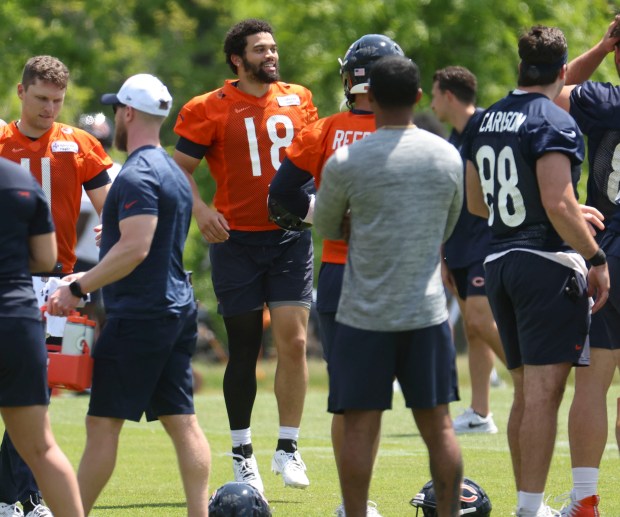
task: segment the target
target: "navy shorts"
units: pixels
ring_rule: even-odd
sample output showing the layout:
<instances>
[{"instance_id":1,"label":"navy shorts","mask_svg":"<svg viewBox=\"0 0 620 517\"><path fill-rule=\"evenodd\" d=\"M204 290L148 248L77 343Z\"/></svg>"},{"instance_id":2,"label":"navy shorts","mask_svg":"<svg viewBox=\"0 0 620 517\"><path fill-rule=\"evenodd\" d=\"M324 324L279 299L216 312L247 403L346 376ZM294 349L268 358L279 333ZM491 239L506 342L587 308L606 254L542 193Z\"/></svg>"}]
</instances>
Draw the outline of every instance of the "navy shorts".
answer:
<instances>
[{"instance_id":1,"label":"navy shorts","mask_svg":"<svg viewBox=\"0 0 620 517\"><path fill-rule=\"evenodd\" d=\"M197 334L196 309L193 305L180 314L145 320L114 318L108 319L93 350L94 366L90 402L88 414L92 416L107 417L139 421L144 412L148 421L156 420L160 416L188 414L194 414L191 358L195 350Z\"/></svg>"},{"instance_id":2,"label":"navy shorts","mask_svg":"<svg viewBox=\"0 0 620 517\"><path fill-rule=\"evenodd\" d=\"M324 360L328 360L330 345L333 341L336 329L338 324L335 319L341 292L345 265L343 264L327 263L321 263L318 279L316 308L319 315L319 328Z\"/></svg>"},{"instance_id":3,"label":"navy shorts","mask_svg":"<svg viewBox=\"0 0 620 517\"><path fill-rule=\"evenodd\" d=\"M506 355L508 370L525 365L547 365L567 362L577 364L584 347L589 330L590 312L585 278L574 270L530 252L513 251L486 264L487 293Z\"/></svg>"},{"instance_id":4,"label":"navy shorts","mask_svg":"<svg viewBox=\"0 0 620 517\"><path fill-rule=\"evenodd\" d=\"M43 323L34 319L18 318L0 318L0 407L9 407L43 405L49 404L49 392L47 376L47 350L45 344L45 333Z\"/></svg>"},{"instance_id":5,"label":"navy shorts","mask_svg":"<svg viewBox=\"0 0 620 517\"><path fill-rule=\"evenodd\" d=\"M312 300L313 276L313 253L311 231L299 232L299 238L282 244L261 246L241 244L230 239L224 242L209 245L209 253L212 266L212 277L214 289L218 302L218 312L225 317L238 315L257 310L261 310L266 302L269 306L288 305L298 305L310 309Z\"/></svg>"},{"instance_id":6,"label":"navy shorts","mask_svg":"<svg viewBox=\"0 0 620 517\"><path fill-rule=\"evenodd\" d=\"M450 271L455 281L459 297L464 300L471 296L486 296L484 263L481 261L464 268L457 268Z\"/></svg>"},{"instance_id":7,"label":"navy shorts","mask_svg":"<svg viewBox=\"0 0 620 517\"><path fill-rule=\"evenodd\" d=\"M601 242L601 246L606 252L611 283L608 301L598 312L592 315L592 321L590 333L590 344L592 348L601 348L614 350L620 348L620 287L617 281L620 270L620 235L608 229Z\"/></svg>"},{"instance_id":8,"label":"navy shorts","mask_svg":"<svg viewBox=\"0 0 620 517\"><path fill-rule=\"evenodd\" d=\"M317 286L317 297L316 304L317 312L322 313L336 313L341 293L345 266L344 264L326 263L322 263L319 272Z\"/></svg>"},{"instance_id":9,"label":"navy shorts","mask_svg":"<svg viewBox=\"0 0 620 517\"><path fill-rule=\"evenodd\" d=\"M395 378L399 381L407 407L414 409L428 409L459 400L455 359L456 353L448 321L441 324L421 329L395 332L382 332L357 329L339 322L334 343L330 351L328 364L329 384L328 411L334 413L343 413L347 410L384 410L392 408L393 382Z\"/></svg>"},{"instance_id":10,"label":"navy shorts","mask_svg":"<svg viewBox=\"0 0 620 517\"><path fill-rule=\"evenodd\" d=\"M618 280L620 273L620 257L607 255L609 275L612 280L610 287L609 297L605 305L596 313L592 317L592 328L590 334L590 346L593 348L601 348L615 350L620 348L620 284L618 284Z\"/></svg>"}]
</instances>

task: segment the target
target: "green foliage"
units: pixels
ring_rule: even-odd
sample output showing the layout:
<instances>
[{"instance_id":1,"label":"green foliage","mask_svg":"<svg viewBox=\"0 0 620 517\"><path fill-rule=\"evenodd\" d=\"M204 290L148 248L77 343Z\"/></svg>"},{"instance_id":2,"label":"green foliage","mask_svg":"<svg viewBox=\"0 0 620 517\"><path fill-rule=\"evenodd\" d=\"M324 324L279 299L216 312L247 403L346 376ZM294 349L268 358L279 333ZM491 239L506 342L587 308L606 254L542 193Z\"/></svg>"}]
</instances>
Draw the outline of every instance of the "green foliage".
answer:
<instances>
[{"instance_id":1,"label":"green foliage","mask_svg":"<svg viewBox=\"0 0 620 517\"><path fill-rule=\"evenodd\" d=\"M569 42L569 58L574 58L601 39L614 14L614 3L607 0L574 0L570 2L508 0L501 2L490 0L314 0L295 2L280 0L99 0L3 0L0 4L0 54L3 58L3 73L0 82L0 118L9 120L19 117L20 105L15 93L25 61L35 54L52 54L63 60L71 70L72 79L61 121L75 123L80 113L100 110L99 98L102 93L117 91L124 79L135 73L148 72L159 76L168 86L174 97L173 113L192 97L218 87L231 73L225 64L222 49L223 39L230 26L243 18L258 17L272 22L280 51L282 79L311 87L321 117L337 111L343 98L338 62L352 42L367 33L382 33L394 38L422 69L424 95L419 109L429 108L432 74L437 68L457 64L470 68L479 79L479 105L488 106L515 85L518 62L516 43L520 31L538 23L556 25L563 29ZM207 300L210 310L214 307L203 238L194 230L187 248L187 267L195 271L200 298ZM594 75L594 79L615 82L617 75L610 56ZM211 199L214 187L204 164L197 174L204 199ZM171 150L176 142L172 115L162 130L162 142Z\"/></svg>"}]
</instances>

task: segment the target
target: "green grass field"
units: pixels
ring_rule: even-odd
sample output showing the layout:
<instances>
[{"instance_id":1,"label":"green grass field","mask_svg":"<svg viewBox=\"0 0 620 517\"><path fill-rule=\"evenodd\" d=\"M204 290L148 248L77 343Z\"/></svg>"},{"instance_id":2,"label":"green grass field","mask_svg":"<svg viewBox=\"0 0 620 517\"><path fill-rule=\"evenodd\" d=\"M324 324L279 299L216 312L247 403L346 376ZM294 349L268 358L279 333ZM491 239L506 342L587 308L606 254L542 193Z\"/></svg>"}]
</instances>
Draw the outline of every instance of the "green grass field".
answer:
<instances>
[{"instance_id":1,"label":"green grass field","mask_svg":"<svg viewBox=\"0 0 620 517\"><path fill-rule=\"evenodd\" d=\"M254 447L265 486L266 495L276 516L330 516L340 501L339 488L330 442L330 417L325 410L327 393L325 368L320 360L310 363L311 381L301 430L300 449L307 467L311 485L306 491L284 488L281 479L270 472L270 463L277 436L277 412L272 388L274 363L261 363L266 377L261 380L252 425ZM162 516L185 516L184 499L172 445L159 424L127 423L123 430L116 471L90 515L105 517ZM397 393L394 398L394 409L384 414L381 445L371 487L371 499L377 502L381 514L385 517L416 514L408 502L429 478L426 450L414 425L410 412L404 408L402 396ZM516 501L505 430L512 392L509 385L492 389L492 405L496 422L501 431L496 435L467 435L459 438L463 453L466 475L481 484L492 499L494 516L510 516ZM197 415L212 447L211 491L232 479L231 458L224 454L231 449L227 421L221 389L223 366L201 366L205 377L203 388L196 398ZM50 410L56 439L76 467L84 445L84 419L88 398L64 395L53 399ZM601 469L600 493L602 516L620 517L620 458L615 442L614 427L616 399L620 394L620 381L617 375L609 395L610 433ZM555 453L546 493L552 497L567 491L571 488L570 463L566 426L572 391L572 377L562 405ZM456 415L467 406L470 394L465 357L459 357L462 402L453 404L452 413ZM509 379L504 370L501 377Z\"/></svg>"}]
</instances>

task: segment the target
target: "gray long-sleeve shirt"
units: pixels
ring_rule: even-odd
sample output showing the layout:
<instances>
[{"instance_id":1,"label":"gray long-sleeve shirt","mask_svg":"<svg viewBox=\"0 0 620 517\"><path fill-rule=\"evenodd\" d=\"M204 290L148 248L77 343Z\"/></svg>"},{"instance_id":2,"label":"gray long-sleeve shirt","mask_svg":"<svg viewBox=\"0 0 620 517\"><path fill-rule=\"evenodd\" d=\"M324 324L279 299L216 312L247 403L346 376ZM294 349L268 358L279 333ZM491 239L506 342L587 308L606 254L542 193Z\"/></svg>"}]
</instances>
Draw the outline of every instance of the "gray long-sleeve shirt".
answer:
<instances>
[{"instance_id":1,"label":"gray long-sleeve shirt","mask_svg":"<svg viewBox=\"0 0 620 517\"><path fill-rule=\"evenodd\" d=\"M398 331L422 328L438 324L447 319L446 300L440 272L440 246L449 237L459 216L463 195L462 162L457 149L441 138L426 131L413 127L409 128L382 128L365 139L338 150L326 163L316 201L314 222L317 232L330 239L342 238L342 220L349 208L351 213L351 230L348 256L337 316L338 321L357 328L376 331Z\"/></svg>"}]
</instances>

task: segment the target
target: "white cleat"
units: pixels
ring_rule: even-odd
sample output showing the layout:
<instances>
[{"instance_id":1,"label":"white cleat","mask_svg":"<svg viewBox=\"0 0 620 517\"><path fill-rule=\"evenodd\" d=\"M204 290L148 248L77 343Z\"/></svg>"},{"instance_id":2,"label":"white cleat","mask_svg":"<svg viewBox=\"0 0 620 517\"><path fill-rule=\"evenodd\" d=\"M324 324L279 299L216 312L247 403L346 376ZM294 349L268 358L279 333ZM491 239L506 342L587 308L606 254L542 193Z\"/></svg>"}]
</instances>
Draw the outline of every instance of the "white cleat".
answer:
<instances>
[{"instance_id":1,"label":"white cleat","mask_svg":"<svg viewBox=\"0 0 620 517\"><path fill-rule=\"evenodd\" d=\"M310 483L305 471L306 467L298 451L292 453L288 453L283 450L277 450L272 459L271 470L277 475L281 474L284 481L285 486L304 489L308 487Z\"/></svg>"},{"instance_id":2,"label":"white cleat","mask_svg":"<svg viewBox=\"0 0 620 517\"><path fill-rule=\"evenodd\" d=\"M453 420L453 427L456 434L477 433L495 434L499 431L492 417L492 413L490 413L485 417L479 416L472 408L468 408Z\"/></svg>"},{"instance_id":3,"label":"white cleat","mask_svg":"<svg viewBox=\"0 0 620 517\"><path fill-rule=\"evenodd\" d=\"M255 456L253 455L249 458L245 458L244 456L236 454L231 454L233 458L233 469L235 481L249 484L256 488L262 495L264 492L264 487L258 468Z\"/></svg>"},{"instance_id":4,"label":"white cleat","mask_svg":"<svg viewBox=\"0 0 620 517\"><path fill-rule=\"evenodd\" d=\"M383 517L379 513L377 509L377 504L373 501L368 500L367 504L367 508L366 517ZM336 510L334 515L337 517L346 517L346 516L343 502Z\"/></svg>"},{"instance_id":5,"label":"white cleat","mask_svg":"<svg viewBox=\"0 0 620 517\"><path fill-rule=\"evenodd\" d=\"M21 509L15 504L10 505L5 503L0 503L0 517L23 517L24 515Z\"/></svg>"},{"instance_id":6,"label":"white cleat","mask_svg":"<svg viewBox=\"0 0 620 517\"><path fill-rule=\"evenodd\" d=\"M32 511L28 512L25 517L53 517L53 515L49 508L41 504L39 504L34 507Z\"/></svg>"},{"instance_id":7,"label":"white cleat","mask_svg":"<svg viewBox=\"0 0 620 517\"><path fill-rule=\"evenodd\" d=\"M527 511L523 509L517 509L515 513L516 517L560 517L561 515L559 511L555 510L548 506L543 504L537 511Z\"/></svg>"}]
</instances>

